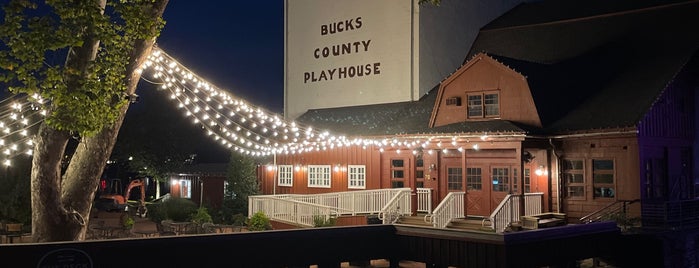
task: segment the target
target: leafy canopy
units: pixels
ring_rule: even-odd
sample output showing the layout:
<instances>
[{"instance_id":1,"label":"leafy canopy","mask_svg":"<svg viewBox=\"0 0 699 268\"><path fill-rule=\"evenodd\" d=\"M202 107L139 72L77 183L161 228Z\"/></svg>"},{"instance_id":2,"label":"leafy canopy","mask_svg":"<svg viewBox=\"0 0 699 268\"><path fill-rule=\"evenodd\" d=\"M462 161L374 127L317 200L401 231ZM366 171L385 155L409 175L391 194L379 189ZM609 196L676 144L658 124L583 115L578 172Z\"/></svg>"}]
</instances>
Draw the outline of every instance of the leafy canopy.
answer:
<instances>
[{"instance_id":1,"label":"leafy canopy","mask_svg":"<svg viewBox=\"0 0 699 268\"><path fill-rule=\"evenodd\" d=\"M0 53L0 82L4 83L13 94L24 93L39 100L45 100L44 104L49 112L45 122L59 130L71 131L84 136L95 134L105 125L113 122L118 117L120 108L126 104L126 70L130 55L136 40L156 37L164 25L162 18L147 16L149 7L154 0L132 0L126 1L110 0L102 10L95 0L49 0L43 1L21 0L12 0L4 6L4 21L0 28L0 38L2 42ZM76 57L86 57L79 54L83 46L90 45L99 40L99 49L95 58L85 64L79 64L80 61L66 61L79 63L71 64L55 63L53 59Z\"/></svg>"}]
</instances>

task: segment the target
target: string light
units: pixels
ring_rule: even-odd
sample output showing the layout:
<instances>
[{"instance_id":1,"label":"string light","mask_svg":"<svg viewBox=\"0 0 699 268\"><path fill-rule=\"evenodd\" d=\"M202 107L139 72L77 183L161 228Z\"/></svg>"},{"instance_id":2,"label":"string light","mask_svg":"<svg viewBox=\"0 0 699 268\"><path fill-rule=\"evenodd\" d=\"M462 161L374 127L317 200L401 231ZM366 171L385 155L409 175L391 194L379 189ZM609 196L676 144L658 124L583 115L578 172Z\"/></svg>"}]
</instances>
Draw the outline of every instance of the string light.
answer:
<instances>
[{"instance_id":1,"label":"string light","mask_svg":"<svg viewBox=\"0 0 699 268\"><path fill-rule=\"evenodd\" d=\"M388 146L399 153L403 149L409 150L414 154L423 149L428 149L428 154L433 154L433 149L444 150L453 149L463 152L463 148L460 144L479 137L483 141L493 138L486 133L479 134L429 135L425 134L405 135L387 138L347 137L343 135L335 135L326 130L322 130L292 121L283 120L283 116L267 111L233 95L229 91L220 89L191 71L159 48L155 47L145 63L136 71L144 76L149 76L159 84L158 89L167 92L165 96L175 103L175 110L182 110L185 117L191 117L193 124L200 124L207 135L225 147L235 151L254 156L265 156L273 154L297 154L359 145L363 149L378 148L379 152L385 152ZM9 166L11 158L19 154L31 155L36 127L47 116L47 111L41 108L47 102L37 94L30 96L15 95L5 100L0 101L0 106L8 100L12 101L5 110L0 109L0 152L6 152L5 164ZM472 149L479 150L478 144L473 144ZM500 136L522 136L513 134L504 134Z\"/></svg>"}]
</instances>

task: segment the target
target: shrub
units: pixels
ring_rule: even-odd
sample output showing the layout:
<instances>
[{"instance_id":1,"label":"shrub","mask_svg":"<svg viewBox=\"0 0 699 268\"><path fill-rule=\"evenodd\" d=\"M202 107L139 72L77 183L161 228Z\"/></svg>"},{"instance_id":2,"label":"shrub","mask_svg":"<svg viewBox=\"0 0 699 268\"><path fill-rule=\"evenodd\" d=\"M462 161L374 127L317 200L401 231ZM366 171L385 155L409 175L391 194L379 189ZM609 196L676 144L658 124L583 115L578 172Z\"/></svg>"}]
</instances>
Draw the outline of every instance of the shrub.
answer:
<instances>
[{"instance_id":1,"label":"shrub","mask_svg":"<svg viewBox=\"0 0 699 268\"><path fill-rule=\"evenodd\" d=\"M132 217L127 214L123 214L122 219L122 223L125 229L131 229L135 223L135 221Z\"/></svg>"},{"instance_id":2,"label":"shrub","mask_svg":"<svg viewBox=\"0 0 699 268\"><path fill-rule=\"evenodd\" d=\"M233 215L231 218L231 223L236 226L241 226L245 224L246 224L247 217L243 214L241 213L240 213Z\"/></svg>"},{"instance_id":3,"label":"shrub","mask_svg":"<svg viewBox=\"0 0 699 268\"><path fill-rule=\"evenodd\" d=\"M200 225L204 223L211 223L213 222L212 218L208 212L207 208L203 207L201 207L196 210L196 212L191 215L192 222L193 222Z\"/></svg>"},{"instance_id":4,"label":"shrub","mask_svg":"<svg viewBox=\"0 0 699 268\"><path fill-rule=\"evenodd\" d=\"M175 221L187 221L191 220L192 215L197 212L198 206L192 201L188 199L172 197L167 199L160 203L155 204L151 204L147 206L149 212L148 214L150 219L155 222L160 222L163 220L169 219Z\"/></svg>"},{"instance_id":5,"label":"shrub","mask_svg":"<svg viewBox=\"0 0 699 268\"><path fill-rule=\"evenodd\" d=\"M258 211L249 219L247 224L248 228L248 230L252 231L256 231L271 230L272 228L270 221L270 220L263 212L259 211Z\"/></svg>"},{"instance_id":6,"label":"shrub","mask_svg":"<svg viewBox=\"0 0 699 268\"><path fill-rule=\"evenodd\" d=\"M337 218L335 217L330 217L326 218L325 216L321 215L314 215L313 217L314 227L323 227L334 226L336 223Z\"/></svg>"}]
</instances>

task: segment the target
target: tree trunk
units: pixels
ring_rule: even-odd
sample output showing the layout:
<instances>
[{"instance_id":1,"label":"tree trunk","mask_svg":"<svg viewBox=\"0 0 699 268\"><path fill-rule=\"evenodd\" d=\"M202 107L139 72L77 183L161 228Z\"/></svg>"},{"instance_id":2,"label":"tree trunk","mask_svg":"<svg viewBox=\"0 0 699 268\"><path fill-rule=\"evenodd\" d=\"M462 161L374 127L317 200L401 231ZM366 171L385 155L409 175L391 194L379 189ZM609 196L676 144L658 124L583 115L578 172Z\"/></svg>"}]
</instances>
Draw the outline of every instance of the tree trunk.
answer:
<instances>
[{"instance_id":1,"label":"tree trunk","mask_svg":"<svg viewBox=\"0 0 699 268\"><path fill-rule=\"evenodd\" d=\"M66 212L62 205L59 194L61 173L61 160L70 136L67 132L54 130L43 122L38 132L34 152L31 173L31 190L32 228L32 237L34 242L57 241L70 240L70 236L64 227L68 224Z\"/></svg>"},{"instance_id":2,"label":"tree trunk","mask_svg":"<svg viewBox=\"0 0 699 268\"><path fill-rule=\"evenodd\" d=\"M64 205L76 210L85 220L85 225L71 225L71 233L75 235L72 240L84 240L94 197L102 172L116 142L118 133L130 104L125 104L121 109L118 118L111 124L107 125L99 132L95 136L83 138L79 144L65 173L62 188L62 198ZM147 40L138 40L135 44L126 71L127 95L134 94L141 74L136 71L145 61L150 53L155 42L155 38ZM161 17L169 0L160 0L153 3L152 18Z\"/></svg>"},{"instance_id":3,"label":"tree trunk","mask_svg":"<svg viewBox=\"0 0 699 268\"><path fill-rule=\"evenodd\" d=\"M123 106L116 121L106 126L94 136L82 138L62 179L61 178L61 162L71 133L56 130L43 123L40 128L35 147L31 173L32 193L32 242L72 241L84 240L94 197L103 169L116 141L117 136L128 108L128 104ZM149 40L138 40L132 52L126 72L127 94L134 94L141 73L134 72L147 58L155 41L155 37ZM100 40L92 40L69 54L65 64L79 70L84 70L88 63L94 60ZM159 0L154 3L150 17L157 18L161 17L169 0ZM106 0L96 0L103 8ZM65 81L70 85L74 81Z\"/></svg>"}]
</instances>

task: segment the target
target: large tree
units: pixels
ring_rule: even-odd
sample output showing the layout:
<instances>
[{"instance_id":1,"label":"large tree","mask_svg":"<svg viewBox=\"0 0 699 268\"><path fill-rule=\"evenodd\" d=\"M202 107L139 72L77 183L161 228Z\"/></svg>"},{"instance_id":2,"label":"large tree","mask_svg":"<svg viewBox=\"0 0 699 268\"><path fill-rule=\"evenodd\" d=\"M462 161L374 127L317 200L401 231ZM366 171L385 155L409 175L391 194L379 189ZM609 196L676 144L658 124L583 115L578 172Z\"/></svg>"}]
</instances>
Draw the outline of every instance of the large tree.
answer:
<instances>
[{"instance_id":1,"label":"large tree","mask_svg":"<svg viewBox=\"0 0 699 268\"><path fill-rule=\"evenodd\" d=\"M161 17L169 0L49 0L43 1L13 0L4 6L4 21L0 28L0 38L3 43L0 52L0 78L9 88L12 93L39 96L48 113L35 136L31 174L32 236L34 242L83 240L88 222L93 199L102 172L115 143L118 132L130 103L128 98L134 95L140 76L139 68L146 59L164 23ZM71 152L69 165L63 169L61 164L71 139L77 140L77 146ZM52 64L51 58L64 57L63 64Z\"/></svg>"}]
</instances>

